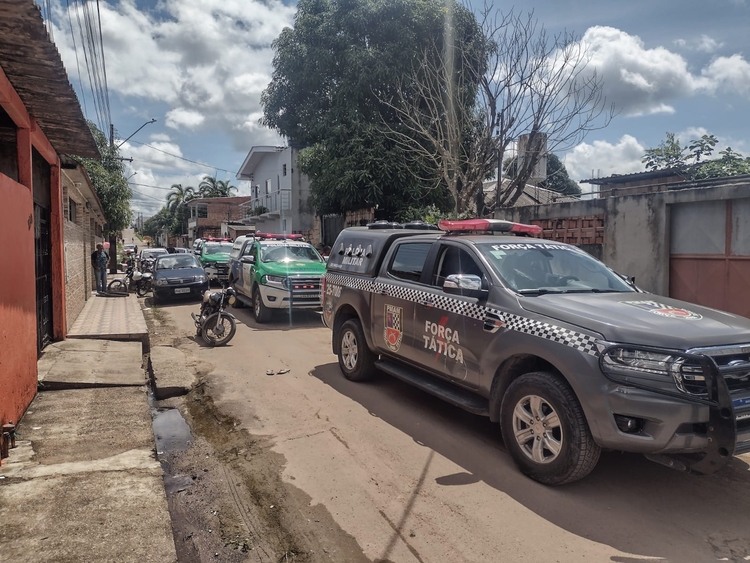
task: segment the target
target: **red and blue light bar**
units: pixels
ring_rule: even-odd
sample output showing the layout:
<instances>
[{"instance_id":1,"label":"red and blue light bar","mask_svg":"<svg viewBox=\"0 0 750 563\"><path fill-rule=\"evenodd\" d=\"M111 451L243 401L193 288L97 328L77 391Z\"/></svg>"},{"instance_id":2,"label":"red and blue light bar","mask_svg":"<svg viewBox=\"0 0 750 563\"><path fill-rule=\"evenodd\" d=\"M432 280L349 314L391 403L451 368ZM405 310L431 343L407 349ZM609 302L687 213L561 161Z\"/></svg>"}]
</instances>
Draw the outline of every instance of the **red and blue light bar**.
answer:
<instances>
[{"instance_id":1,"label":"red and blue light bar","mask_svg":"<svg viewBox=\"0 0 750 563\"><path fill-rule=\"evenodd\" d=\"M511 233L519 235L535 236L541 234L542 228L536 225L531 225L496 219L469 219L465 220L448 220L440 221L439 226L440 229L451 233L472 232L488 232Z\"/></svg>"},{"instance_id":2,"label":"red and blue light bar","mask_svg":"<svg viewBox=\"0 0 750 563\"><path fill-rule=\"evenodd\" d=\"M285 240L304 240L303 235L299 234L283 234L261 233L256 233L252 236L259 239Z\"/></svg>"}]
</instances>

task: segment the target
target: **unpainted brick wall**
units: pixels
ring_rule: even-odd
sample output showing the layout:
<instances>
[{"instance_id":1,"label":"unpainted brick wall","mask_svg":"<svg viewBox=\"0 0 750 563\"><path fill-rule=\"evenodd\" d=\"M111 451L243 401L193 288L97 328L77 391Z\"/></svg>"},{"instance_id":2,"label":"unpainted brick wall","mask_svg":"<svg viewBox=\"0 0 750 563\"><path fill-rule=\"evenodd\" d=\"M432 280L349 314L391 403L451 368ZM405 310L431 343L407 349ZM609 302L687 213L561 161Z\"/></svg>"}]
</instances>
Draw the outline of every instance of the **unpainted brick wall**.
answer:
<instances>
[{"instance_id":1,"label":"unpainted brick wall","mask_svg":"<svg viewBox=\"0 0 750 563\"><path fill-rule=\"evenodd\" d=\"M68 330L72 326L83 308L90 293L88 280L91 276L90 257L91 251L90 220L83 204L74 200L76 207L76 223L72 222L69 217L69 202L72 196L65 188L63 194L64 222L63 226L64 236L65 270L66 311Z\"/></svg>"},{"instance_id":2,"label":"unpainted brick wall","mask_svg":"<svg viewBox=\"0 0 750 563\"><path fill-rule=\"evenodd\" d=\"M604 244L604 215L593 215L587 216L554 219L536 220L532 221L532 224L542 227L542 231L541 238L576 245Z\"/></svg>"}]
</instances>

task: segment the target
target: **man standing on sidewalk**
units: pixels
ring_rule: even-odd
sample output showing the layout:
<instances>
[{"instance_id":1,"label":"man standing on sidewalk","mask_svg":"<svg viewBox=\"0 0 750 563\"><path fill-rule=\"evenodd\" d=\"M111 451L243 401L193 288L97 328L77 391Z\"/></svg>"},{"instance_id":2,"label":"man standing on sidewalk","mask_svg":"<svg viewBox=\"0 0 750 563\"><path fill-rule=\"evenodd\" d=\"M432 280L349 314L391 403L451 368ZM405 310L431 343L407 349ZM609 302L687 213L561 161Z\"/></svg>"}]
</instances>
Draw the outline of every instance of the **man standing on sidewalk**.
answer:
<instances>
[{"instance_id":1,"label":"man standing on sidewalk","mask_svg":"<svg viewBox=\"0 0 750 563\"><path fill-rule=\"evenodd\" d=\"M91 256L91 263L95 273L96 281L97 293L103 293L106 291L107 281L107 266L109 259L108 253L104 251L102 243L98 243L96 246L96 251L93 252Z\"/></svg>"}]
</instances>

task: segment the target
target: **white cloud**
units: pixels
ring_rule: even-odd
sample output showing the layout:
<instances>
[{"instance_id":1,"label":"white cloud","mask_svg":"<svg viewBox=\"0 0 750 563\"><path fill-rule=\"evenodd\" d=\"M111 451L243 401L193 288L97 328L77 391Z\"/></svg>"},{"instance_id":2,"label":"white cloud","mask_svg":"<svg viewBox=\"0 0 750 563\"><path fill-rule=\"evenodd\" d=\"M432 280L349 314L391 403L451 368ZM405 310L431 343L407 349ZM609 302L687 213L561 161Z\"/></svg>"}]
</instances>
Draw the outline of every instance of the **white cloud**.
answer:
<instances>
[{"instance_id":1,"label":"white cloud","mask_svg":"<svg viewBox=\"0 0 750 563\"><path fill-rule=\"evenodd\" d=\"M205 116L199 112L192 110L179 107L168 111L165 116L166 126L174 129L188 128L186 129L194 129L200 125L205 121Z\"/></svg>"},{"instance_id":2,"label":"white cloud","mask_svg":"<svg viewBox=\"0 0 750 563\"><path fill-rule=\"evenodd\" d=\"M668 102L693 93L702 86L702 78L691 75L686 60L681 56L663 47L647 48L639 37L611 27L595 26L587 30L582 39L588 48L591 59L590 64L603 78L604 92L608 100L614 103L626 115L644 115L658 113L671 113L675 110Z\"/></svg>"},{"instance_id":3,"label":"white cloud","mask_svg":"<svg viewBox=\"0 0 750 563\"><path fill-rule=\"evenodd\" d=\"M640 162L646 148L639 143L635 137L626 134L615 144L601 140L597 140L590 143L585 142L578 145L565 155L564 162L571 178L577 181L581 179L592 177L592 170L594 175L603 177L615 174L624 174L644 171L644 165ZM591 189L588 184L581 184L582 190L587 191Z\"/></svg>"},{"instance_id":4,"label":"white cloud","mask_svg":"<svg viewBox=\"0 0 750 563\"><path fill-rule=\"evenodd\" d=\"M103 40L106 56L109 90L129 99L125 103L136 108L140 105L130 99L163 103L168 106L167 125L173 128L211 127L227 133L238 150L247 150L252 144L279 143L279 136L267 129L244 126L248 116L261 112L260 94L270 81L273 55L271 44L284 27L292 25L296 7L277 0L162 0L155 11L139 10L134 0L121 0L115 4L101 3ZM58 3L58 20L65 25L55 30L55 39L71 78L77 75L75 56L65 13ZM88 76L82 65L82 80L87 84Z\"/></svg>"},{"instance_id":5,"label":"white cloud","mask_svg":"<svg viewBox=\"0 0 750 563\"><path fill-rule=\"evenodd\" d=\"M162 133L155 133L150 135L150 140L153 141L163 141L167 142L171 140L170 136L168 134Z\"/></svg>"},{"instance_id":6,"label":"white cloud","mask_svg":"<svg viewBox=\"0 0 750 563\"><path fill-rule=\"evenodd\" d=\"M701 34L699 37L691 40L679 39L675 40L674 44L680 48L687 50L698 51L708 53L713 53L722 47L724 43L720 42L705 34Z\"/></svg>"},{"instance_id":7,"label":"white cloud","mask_svg":"<svg viewBox=\"0 0 750 563\"><path fill-rule=\"evenodd\" d=\"M746 61L741 54L735 54L729 57L719 57L712 62L704 69L702 73L705 78L710 81L712 90L717 90L723 88L732 91L741 95L750 95L750 62Z\"/></svg>"}]
</instances>

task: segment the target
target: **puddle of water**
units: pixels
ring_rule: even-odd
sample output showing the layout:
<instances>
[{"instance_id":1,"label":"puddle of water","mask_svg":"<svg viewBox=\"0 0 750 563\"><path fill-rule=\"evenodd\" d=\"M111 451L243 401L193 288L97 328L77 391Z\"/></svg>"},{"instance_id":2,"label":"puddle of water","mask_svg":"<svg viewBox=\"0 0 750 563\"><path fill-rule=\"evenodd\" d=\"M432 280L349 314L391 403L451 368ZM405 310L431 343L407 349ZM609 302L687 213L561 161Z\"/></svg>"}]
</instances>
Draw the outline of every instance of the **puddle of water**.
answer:
<instances>
[{"instance_id":1,"label":"puddle of water","mask_svg":"<svg viewBox=\"0 0 750 563\"><path fill-rule=\"evenodd\" d=\"M183 451L189 448L192 441L192 435L189 427L178 409L173 408L154 413L153 420L153 429L155 438L157 454L161 457L165 454L175 451Z\"/></svg>"}]
</instances>

